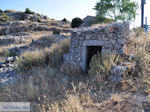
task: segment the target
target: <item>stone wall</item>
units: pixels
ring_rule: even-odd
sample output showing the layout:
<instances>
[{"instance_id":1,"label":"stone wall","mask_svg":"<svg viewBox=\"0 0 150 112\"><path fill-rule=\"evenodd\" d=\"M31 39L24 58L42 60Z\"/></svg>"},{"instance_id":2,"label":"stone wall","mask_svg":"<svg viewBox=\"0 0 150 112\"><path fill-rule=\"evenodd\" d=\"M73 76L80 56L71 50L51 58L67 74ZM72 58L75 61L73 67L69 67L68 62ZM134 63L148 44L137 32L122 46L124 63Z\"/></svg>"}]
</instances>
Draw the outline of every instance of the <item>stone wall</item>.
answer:
<instances>
[{"instance_id":1,"label":"stone wall","mask_svg":"<svg viewBox=\"0 0 150 112\"><path fill-rule=\"evenodd\" d=\"M121 54L125 53L124 52L124 48L127 41L129 37L129 24L127 23L112 23L107 25L92 27L84 27L79 29L75 29L72 33L71 38L71 42L70 53L69 53L66 61L70 63L75 66L80 66L85 72L86 68L87 52L87 47L90 46L101 46L102 48L102 53L105 52L113 52Z\"/></svg>"}]
</instances>

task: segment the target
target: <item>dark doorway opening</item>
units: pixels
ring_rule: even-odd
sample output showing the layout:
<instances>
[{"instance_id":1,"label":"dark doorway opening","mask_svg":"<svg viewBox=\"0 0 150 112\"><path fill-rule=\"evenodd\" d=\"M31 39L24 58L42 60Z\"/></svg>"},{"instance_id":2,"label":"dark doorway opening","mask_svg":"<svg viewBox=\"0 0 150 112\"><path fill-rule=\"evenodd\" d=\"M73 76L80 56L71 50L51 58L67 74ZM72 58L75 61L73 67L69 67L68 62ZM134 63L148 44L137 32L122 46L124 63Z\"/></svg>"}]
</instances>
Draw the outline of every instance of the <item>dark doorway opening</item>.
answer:
<instances>
[{"instance_id":1,"label":"dark doorway opening","mask_svg":"<svg viewBox=\"0 0 150 112\"><path fill-rule=\"evenodd\" d=\"M102 51L102 46L87 46L87 53L86 66L86 71L90 70L89 69L89 64L93 55L97 54L98 52L101 53Z\"/></svg>"}]
</instances>

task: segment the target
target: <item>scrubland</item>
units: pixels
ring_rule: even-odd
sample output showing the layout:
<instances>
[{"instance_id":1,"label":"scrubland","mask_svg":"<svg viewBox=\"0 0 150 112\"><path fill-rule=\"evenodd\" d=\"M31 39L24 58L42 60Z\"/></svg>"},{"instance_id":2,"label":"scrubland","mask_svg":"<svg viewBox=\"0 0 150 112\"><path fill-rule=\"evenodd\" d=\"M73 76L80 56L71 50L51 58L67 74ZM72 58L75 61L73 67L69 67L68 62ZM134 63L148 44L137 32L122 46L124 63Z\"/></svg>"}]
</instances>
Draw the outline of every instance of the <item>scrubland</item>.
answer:
<instances>
[{"instance_id":1,"label":"scrubland","mask_svg":"<svg viewBox=\"0 0 150 112\"><path fill-rule=\"evenodd\" d=\"M149 112L150 110L150 34L147 34L140 30L130 31L130 39L126 47L126 55L132 54L135 56L135 60L131 60L126 56L117 56L117 61L110 63L114 59L113 54L109 55L110 58L102 60L103 63L98 63L94 62L97 57L93 57L93 62L92 61L90 65L91 68L87 74L83 73L80 68L74 68L73 66L65 64L63 60L63 55L69 52L70 39L65 39L61 41L57 42L53 36L53 38L49 36L41 39L42 43L41 49L36 49L33 51L29 51L22 53L19 57L16 62L16 69L19 74L21 74L21 79L17 83L5 86L0 89L0 101L17 102L31 102L31 111L36 112ZM136 65L135 66L134 74L129 72L125 75L121 81L117 82L112 82L108 81L109 71L111 67L124 61L129 62ZM4 54L4 56L10 54L6 51L0 50L0 54ZM51 45L47 47L47 42L49 40L51 41ZM96 66L100 66L99 68Z\"/></svg>"}]
</instances>

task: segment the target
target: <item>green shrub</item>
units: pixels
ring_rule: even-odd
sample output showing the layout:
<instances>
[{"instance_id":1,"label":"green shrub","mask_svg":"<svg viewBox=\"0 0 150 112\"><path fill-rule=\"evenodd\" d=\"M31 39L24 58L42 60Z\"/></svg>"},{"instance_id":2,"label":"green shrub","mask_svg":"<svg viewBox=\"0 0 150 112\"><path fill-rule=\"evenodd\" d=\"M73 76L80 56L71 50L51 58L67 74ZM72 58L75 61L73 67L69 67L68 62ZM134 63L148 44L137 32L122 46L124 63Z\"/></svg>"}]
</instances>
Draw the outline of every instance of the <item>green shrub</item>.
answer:
<instances>
[{"instance_id":1,"label":"green shrub","mask_svg":"<svg viewBox=\"0 0 150 112\"><path fill-rule=\"evenodd\" d=\"M1 14L0 12L0 22L7 22L11 19L10 18L6 13L2 12Z\"/></svg>"},{"instance_id":2,"label":"green shrub","mask_svg":"<svg viewBox=\"0 0 150 112\"><path fill-rule=\"evenodd\" d=\"M0 13L2 13L3 12L0 8Z\"/></svg>"},{"instance_id":3,"label":"green shrub","mask_svg":"<svg viewBox=\"0 0 150 112\"><path fill-rule=\"evenodd\" d=\"M110 73L110 69L114 66L116 65L119 60L119 56L113 53L111 54L103 53L105 54L100 55L100 53L97 54L92 57L89 67L90 65L90 69L88 70L88 74L91 76L99 75L101 78L101 79L105 80Z\"/></svg>"},{"instance_id":4,"label":"green shrub","mask_svg":"<svg viewBox=\"0 0 150 112\"><path fill-rule=\"evenodd\" d=\"M79 18L74 18L71 23L71 27L74 28L78 27L83 23L81 19Z\"/></svg>"},{"instance_id":5,"label":"green shrub","mask_svg":"<svg viewBox=\"0 0 150 112\"><path fill-rule=\"evenodd\" d=\"M35 13L28 8L26 8L25 13L28 14L33 14Z\"/></svg>"},{"instance_id":6,"label":"green shrub","mask_svg":"<svg viewBox=\"0 0 150 112\"><path fill-rule=\"evenodd\" d=\"M55 31L54 29L53 34L60 34L60 31L56 30Z\"/></svg>"},{"instance_id":7,"label":"green shrub","mask_svg":"<svg viewBox=\"0 0 150 112\"><path fill-rule=\"evenodd\" d=\"M62 21L62 22L67 23L67 19L65 17Z\"/></svg>"}]
</instances>

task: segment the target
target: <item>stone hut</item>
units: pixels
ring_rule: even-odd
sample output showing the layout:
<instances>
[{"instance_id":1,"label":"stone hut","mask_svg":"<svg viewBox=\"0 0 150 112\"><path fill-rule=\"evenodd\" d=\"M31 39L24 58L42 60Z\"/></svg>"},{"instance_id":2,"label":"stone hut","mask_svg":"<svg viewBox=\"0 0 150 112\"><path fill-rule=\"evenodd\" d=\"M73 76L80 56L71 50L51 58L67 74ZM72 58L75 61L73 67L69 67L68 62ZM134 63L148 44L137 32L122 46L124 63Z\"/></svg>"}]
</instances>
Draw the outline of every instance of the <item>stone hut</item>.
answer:
<instances>
[{"instance_id":1,"label":"stone hut","mask_svg":"<svg viewBox=\"0 0 150 112\"><path fill-rule=\"evenodd\" d=\"M119 54L123 54L125 49L125 45L129 37L129 24L124 22L125 23L112 23L105 25L100 25L89 27L85 27L73 30L72 34L71 35L70 51L68 55L67 54L67 59L66 61L70 64L75 66L79 66L84 70L82 71L86 71L87 66L88 66L92 56L98 52L104 53L105 52L110 52L108 53L114 52Z\"/></svg>"}]
</instances>

